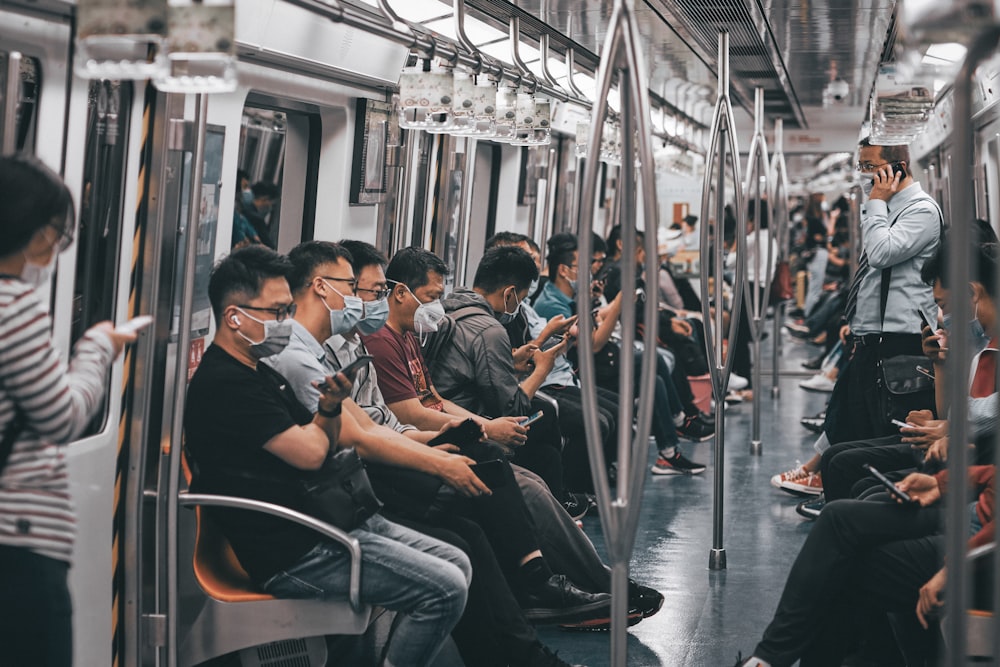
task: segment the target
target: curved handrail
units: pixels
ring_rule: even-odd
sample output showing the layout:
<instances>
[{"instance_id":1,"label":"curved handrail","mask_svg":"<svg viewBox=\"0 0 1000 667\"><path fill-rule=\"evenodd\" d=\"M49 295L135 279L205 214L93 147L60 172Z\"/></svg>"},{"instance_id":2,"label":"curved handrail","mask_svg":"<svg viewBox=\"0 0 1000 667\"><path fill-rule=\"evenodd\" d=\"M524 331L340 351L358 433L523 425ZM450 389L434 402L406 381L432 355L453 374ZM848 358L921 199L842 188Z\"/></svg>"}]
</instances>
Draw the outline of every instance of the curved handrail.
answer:
<instances>
[{"instance_id":1,"label":"curved handrail","mask_svg":"<svg viewBox=\"0 0 1000 667\"><path fill-rule=\"evenodd\" d=\"M653 408L651 400L641 401L637 419L637 433L633 441L630 428L618 429L618 474L614 499L604 473L606 463L602 449L597 407L593 341L593 324L590 318L582 318L579 342L582 395L589 458L612 570L612 625L611 654L613 666L624 667L627 658L626 617L628 563L635 537L648 455L650 428ZM602 52L597 100L606 100L617 72L622 102L623 147L622 184L619 195L624 219L629 222L622 228L623 255L627 267L636 247L635 214L636 177L635 154L646 168L640 168L646 233L644 238L647 255L654 258L656 251L657 209L650 127L650 104L642 45L634 11L629 2L617 0L611 18L609 31ZM627 269L622 272L622 359L619 370L619 423L631 424L634 410L635 307L633 297L636 286L636 272ZM586 161L581 187L580 222L578 253L584 262L592 254L595 199L600 162L593 156ZM648 298L644 308L646 349L640 373L641 395L651 396L656 374L657 301ZM594 106L589 136L589 146L599 146L605 118L609 115L605 104Z\"/></svg>"},{"instance_id":2,"label":"curved handrail","mask_svg":"<svg viewBox=\"0 0 1000 667\"><path fill-rule=\"evenodd\" d=\"M751 453L757 455L762 454L760 433L761 411L760 389L762 377L761 353L760 346L768 305L768 297L773 277L772 260L776 260L773 251L775 244L773 238L774 231L770 181L771 173L768 159L766 139L764 135L764 89L758 86L755 90L755 103L754 112L755 128L748 155L746 178L743 187L747 201L753 201L757 222L766 217L769 222L769 230L763 230L760 224L755 224L753 233L755 244L755 249L753 261L757 283L752 287L749 280L751 262L745 262L744 297L753 350L753 385L758 395L752 403ZM762 253L761 242L767 240L766 254ZM763 267L761 261L763 255L764 259ZM761 277L765 278L761 286Z\"/></svg>"},{"instance_id":3,"label":"curved handrail","mask_svg":"<svg viewBox=\"0 0 1000 667\"><path fill-rule=\"evenodd\" d=\"M453 17L456 35L459 44L468 51L471 56L475 59L475 64L469 68L473 74L480 74L483 70L483 54L468 36L465 30L465 20L466 16L465 7L465 0L453 0Z\"/></svg>"},{"instance_id":4,"label":"curved handrail","mask_svg":"<svg viewBox=\"0 0 1000 667\"><path fill-rule=\"evenodd\" d=\"M567 69L567 87L569 91L579 99L586 99L586 95L576 84L574 80L575 60L575 49L571 47L566 49L565 58Z\"/></svg>"},{"instance_id":5,"label":"curved handrail","mask_svg":"<svg viewBox=\"0 0 1000 667\"><path fill-rule=\"evenodd\" d=\"M770 225L775 231L778 247L777 262L787 262L789 218L787 202L788 184L788 175L783 150L783 119L777 118L774 122L774 153L771 159L771 176L770 180L773 218L771 218ZM780 396L778 361L781 355L781 329L785 305L782 301L775 304L772 337L772 397Z\"/></svg>"},{"instance_id":6,"label":"curved handrail","mask_svg":"<svg viewBox=\"0 0 1000 667\"><path fill-rule=\"evenodd\" d=\"M518 85L519 87L526 86L525 92L534 93L538 88L538 79L525 63L520 54L520 18L516 15L511 17L509 24L509 38L512 61L512 64L519 70L520 74Z\"/></svg>"},{"instance_id":7,"label":"curved handrail","mask_svg":"<svg viewBox=\"0 0 1000 667\"><path fill-rule=\"evenodd\" d=\"M719 32L719 47L718 98L713 116L706 158L705 177L703 184L700 265L703 318L706 336L705 343L717 405L713 512L713 545L710 555L710 569L726 569L726 557L723 545L724 475L724 399L731 373L737 326L742 306L745 274L746 236L746 214L742 198L738 146L736 140L732 103L729 94L729 32ZM725 202L726 147L732 157L735 214L737 219L736 240L736 266L728 343L729 353L723 363L723 289L724 255L722 246ZM713 189L712 164L718 156L717 181L715 185L716 215L714 240L709 235L708 213ZM709 289L709 268L714 270L714 296ZM715 303L715 321L713 326L711 295Z\"/></svg>"},{"instance_id":8,"label":"curved handrail","mask_svg":"<svg viewBox=\"0 0 1000 667\"><path fill-rule=\"evenodd\" d=\"M539 41L540 61L542 73L542 80L553 89L562 93L556 97L564 101L568 100L569 96L563 92L562 88L551 73L549 69L548 64L550 41L550 36L546 33L539 36Z\"/></svg>"},{"instance_id":9,"label":"curved handrail","mask_svg":"<svg viewBox=\"0 0 1000 667\"><path fill-rule=\"evenodd\" d=\"M220 507L232 509L251 510L288 520L316 531L326 538L336 541L347 549L351 557L351 569L348 596L349 602L354 612L360 612L362 608L360 597L361 552L359 541L342 530L306 514L275 504L253 499L213 494L179 493L178 504L183 507Z\"/></svg>"}]
</instances>

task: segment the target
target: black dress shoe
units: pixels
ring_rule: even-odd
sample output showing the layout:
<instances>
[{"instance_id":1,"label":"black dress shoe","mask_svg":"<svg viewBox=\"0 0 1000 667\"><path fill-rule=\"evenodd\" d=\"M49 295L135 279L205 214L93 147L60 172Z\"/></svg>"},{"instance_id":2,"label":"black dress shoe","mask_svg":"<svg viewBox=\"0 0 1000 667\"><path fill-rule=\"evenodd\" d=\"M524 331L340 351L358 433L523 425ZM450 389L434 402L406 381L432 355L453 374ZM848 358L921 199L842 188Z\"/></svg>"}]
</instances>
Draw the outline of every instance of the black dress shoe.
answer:
<instances>
[{"instance_id":1,"label":"black dress shoe","mask_svg":"<svg viewBox=\"0 0 1000 667\"><path fill-rule=\"evenodd\" d=\"M611 596L607 593L588 593L579 589L563 575L554 574L541 587L524 593L520 602L525 615L529 620L551 622L564 622L575 621L602 616L607 617L610 613Z\"/></svg>"},{"instance_id":2,"label":"black dress shoe","mask_svg":"<svg viewBox=\"0 0 1000 667\"><path fill-rule=\"evenodd\" d=\"M641 612L644 619L656 614L661 609L664 602L664 597L662 593L650 587L639 584L635 581L630 579L628 585L628 604L630 608L633 608Z\"/></svg>"}]
</instances>

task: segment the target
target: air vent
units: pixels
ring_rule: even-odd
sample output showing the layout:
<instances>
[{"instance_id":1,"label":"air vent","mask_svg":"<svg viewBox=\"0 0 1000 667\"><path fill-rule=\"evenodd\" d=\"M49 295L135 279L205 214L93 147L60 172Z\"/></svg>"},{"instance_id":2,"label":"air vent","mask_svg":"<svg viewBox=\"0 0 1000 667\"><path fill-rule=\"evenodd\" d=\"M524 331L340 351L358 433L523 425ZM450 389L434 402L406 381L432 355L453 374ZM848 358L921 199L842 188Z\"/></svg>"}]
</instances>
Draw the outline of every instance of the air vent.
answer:
<instances>
[{"instance_id":1,"label":"air vent","mask_svg":"<svg viewBox=\"0 0 1000 667\"><path fill-rule=\"evenodd\" d=\"M279 641L261 645L240 651L240 662L243 667L321 667L326 664L327 656L326 643L324 637L311 637Z\"/></svg>"}]
</instances>

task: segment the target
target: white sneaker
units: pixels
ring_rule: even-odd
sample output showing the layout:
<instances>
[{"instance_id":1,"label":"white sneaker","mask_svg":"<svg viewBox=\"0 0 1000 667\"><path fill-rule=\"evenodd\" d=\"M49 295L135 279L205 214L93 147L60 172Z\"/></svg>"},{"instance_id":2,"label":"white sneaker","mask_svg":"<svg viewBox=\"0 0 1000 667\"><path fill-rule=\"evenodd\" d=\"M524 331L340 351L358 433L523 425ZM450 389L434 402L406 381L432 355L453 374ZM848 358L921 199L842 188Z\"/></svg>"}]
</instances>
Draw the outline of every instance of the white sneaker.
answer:
<instances>
[{"instance_id":1,"label":"white sneaker","mask_svg":"<svg viewBox=\"0 0 1000 667\"><path fill-rule=\"evenodd\" d=\"M809 391L832 393L835 385L835 381L830 379L824 374L818 374L798 384L800 387Z\"/></svg>"},{"instance_id":2,"label":"white sneaker","mask_svg":"<svg viewBox=\"0 0 1000 667\"><path fill-rule=\"evenodd\" d=\"M729 390L734 391L739 391L746 388L749 384L749 380L735 373L731 373L729 383Z\"/></svg>"},{"instance_id":3,"label":"white sneaker","mask_svg":"<svg viewBox=\"0 0 1000 667\"><path fill-rule=\"evenodd\" d=\"M725 395L724 400L725 404L732 404L745 402L740 392L731 390Z\"/></svg>"}]
</instances>

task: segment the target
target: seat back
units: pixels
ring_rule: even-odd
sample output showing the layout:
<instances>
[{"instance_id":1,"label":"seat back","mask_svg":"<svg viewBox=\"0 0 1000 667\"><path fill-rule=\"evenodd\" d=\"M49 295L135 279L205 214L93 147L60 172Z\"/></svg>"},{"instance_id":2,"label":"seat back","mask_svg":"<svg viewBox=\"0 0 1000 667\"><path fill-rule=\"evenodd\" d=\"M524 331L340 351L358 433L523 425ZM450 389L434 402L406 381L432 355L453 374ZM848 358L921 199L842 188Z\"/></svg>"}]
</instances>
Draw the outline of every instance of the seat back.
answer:
<instances>
[{"instance_id":1,"label":"seat back","mask_svg":"<svg viewBox=\"0 0 1000 667\"><path fill-rule=\"evenodd\" d=\"M199 585L212 598L225 602L242 602L273 599L273 597L260 591L252 582L240 564L229 542L216 525L205 513L204 508L195 508L197 525L193 561L193 570Z\"/></svg>"}]
</instances>

